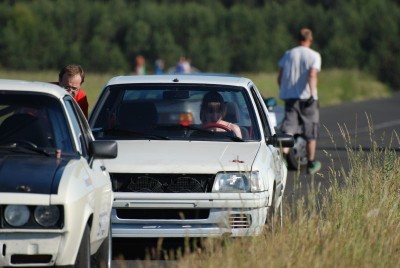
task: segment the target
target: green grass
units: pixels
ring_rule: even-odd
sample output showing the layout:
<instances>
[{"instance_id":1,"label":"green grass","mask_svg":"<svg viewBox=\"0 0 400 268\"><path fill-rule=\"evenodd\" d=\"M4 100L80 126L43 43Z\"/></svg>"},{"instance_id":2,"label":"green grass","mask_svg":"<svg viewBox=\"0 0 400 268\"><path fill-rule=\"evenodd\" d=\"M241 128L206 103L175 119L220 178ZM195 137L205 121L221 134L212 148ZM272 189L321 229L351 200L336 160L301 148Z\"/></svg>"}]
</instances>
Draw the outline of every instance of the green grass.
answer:
<instances>
[{"instance_id":1,"label":"green grass","mask_svg":"<svg viewBox=\"0 0 400 268\"><path fill-rule=\"evenodd\" d=\"M322 70L319 75L318 80L318 93L321 106L327 106L352 101L357 101L387 97L389 97L391 93L389 87L378 81L374 77L356 70L343 70L333 69L331 70ZM279 88L277 82L277 74L265 73L259 73L255 74L242 74L254 81L263 96L279 98Z\"/></svg>"},{"instance_id":2,"label":"green grass","mask_svg":"<svg viewBox=\"0 0 400 268\"><path fill-rule=\"evenodd\" d=\"M353 70L340 70L335 69L331 70L324 70L320 73L318 86L319 96L321 106L327 106L350 101L358 101L376 98L389 97L391 93L388 87L378 81L373 77L359 71ZM279 92L276 73L244 73L240 75L251 78L264 97L275 97L278 101ZM116 73L112 74L108 74L86 73L85 83L81 86L87 93L91 110L101 90L107 81L114 76L121 75ZM46 82L58 80L58 71L52 71L28 72L6 71L4 70L0 72L0 78L43 81Z\"/></svg>"}]
</instances>

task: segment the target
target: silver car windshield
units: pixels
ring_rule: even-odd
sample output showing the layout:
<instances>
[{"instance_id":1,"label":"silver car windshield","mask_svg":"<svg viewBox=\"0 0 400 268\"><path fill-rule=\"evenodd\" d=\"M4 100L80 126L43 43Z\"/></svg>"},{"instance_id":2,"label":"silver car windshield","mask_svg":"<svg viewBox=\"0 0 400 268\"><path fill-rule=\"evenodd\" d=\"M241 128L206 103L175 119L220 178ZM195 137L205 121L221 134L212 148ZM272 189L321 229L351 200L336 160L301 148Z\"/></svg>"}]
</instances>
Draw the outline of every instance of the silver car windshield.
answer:
<instances>
[{"instance_id":1,"label":"silver car windshield","mask_svg":"<svg viewBox=\"0 0 400 268\"><path fill-rule=\"evenodd\" d=\"M240 142L260 139L260 133L255 118L255 114L246 90L240 87L224 86L161 84L163 85L122 85L110 86L104 91L90 120L93 132L97 139L105 139L128 140L145 139L209 141Z\"/></svg>"}]
</instances>

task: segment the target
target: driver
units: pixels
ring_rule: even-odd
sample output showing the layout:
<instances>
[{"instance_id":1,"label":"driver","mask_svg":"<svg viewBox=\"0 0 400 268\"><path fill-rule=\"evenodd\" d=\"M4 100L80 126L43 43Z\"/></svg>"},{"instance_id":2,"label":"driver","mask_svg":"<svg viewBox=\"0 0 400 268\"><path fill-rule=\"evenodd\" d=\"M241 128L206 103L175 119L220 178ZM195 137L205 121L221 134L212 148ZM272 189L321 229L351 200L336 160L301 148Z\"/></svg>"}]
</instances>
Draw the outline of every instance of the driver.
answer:
<instances>
[{"instance_id":1,"label":"driver","mask_svg":"<svg viewBox=\"0 0 400 268\"><path fill-rule=\"evenodd\" d=\"M203 128L209 129L216 132L223 132L230 131L234 132L237 137L242 138L240 127L238 125L222 120L226 112L226 108L224 100L221 94L214 91L210 91L204 95L201 106L200 118L203 123Z\"/></svg>"}]
</instances>

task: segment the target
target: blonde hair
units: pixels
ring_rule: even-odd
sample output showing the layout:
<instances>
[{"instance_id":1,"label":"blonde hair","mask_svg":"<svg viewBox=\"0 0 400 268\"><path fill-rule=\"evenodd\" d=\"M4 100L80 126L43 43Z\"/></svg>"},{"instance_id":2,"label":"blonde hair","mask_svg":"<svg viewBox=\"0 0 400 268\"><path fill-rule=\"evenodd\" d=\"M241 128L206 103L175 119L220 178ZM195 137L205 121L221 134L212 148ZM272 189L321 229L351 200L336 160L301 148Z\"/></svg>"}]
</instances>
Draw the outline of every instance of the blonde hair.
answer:
<instances>
[{"instance_id":1,"label":"blonde hair","mask_svg":"<svg viewBox=\"0 0 400 268\"><path fill-rule=\"evenodd\" d=\"M313 41L313 37L312 32L310 29L306 28L302 28L299 32L298 36L298 40L301 41Z\"/></svg>"}]
</instances>

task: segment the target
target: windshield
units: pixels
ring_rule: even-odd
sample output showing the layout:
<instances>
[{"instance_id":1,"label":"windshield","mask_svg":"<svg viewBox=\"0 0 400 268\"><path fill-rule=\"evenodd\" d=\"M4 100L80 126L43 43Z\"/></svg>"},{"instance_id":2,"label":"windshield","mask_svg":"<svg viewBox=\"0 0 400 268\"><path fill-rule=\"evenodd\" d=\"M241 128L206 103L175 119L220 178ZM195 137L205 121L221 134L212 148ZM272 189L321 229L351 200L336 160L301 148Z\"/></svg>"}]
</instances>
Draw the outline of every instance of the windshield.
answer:
<instances>
[{"instance_id":1,"label":"windshield","mask_svg":"<svg viewBox=\"0 0 400 268\"><path fill-rule=\"evenodd\" d=\"M238 87L215 85L190 85L162 84L160 85L117 85L106 88L90 119L93 132L96 138L103 139L129 140L135 139L190 140L196 141L200 140L215 141L240 142L260 139L258 127L256 123L253 109L247 92L244 88Z\"/></svg>"},{"instance_id":2,"label":"windshield","mask_svg":"<svg viewBox=\"0 0 400 268\"><path fill-rule=\"evenodd\" d=\"M56 99L44 94L38 94L16 93L7 92L1 95L0 102L0 145L3 149L8 147L13 148L25 147L32 150L23 150L26 152L43 152L44 154L55 153L57 149L67 153L72 153L73 151L70 134L62 107L59 101Z\"/></svg>"}]
</instances>

